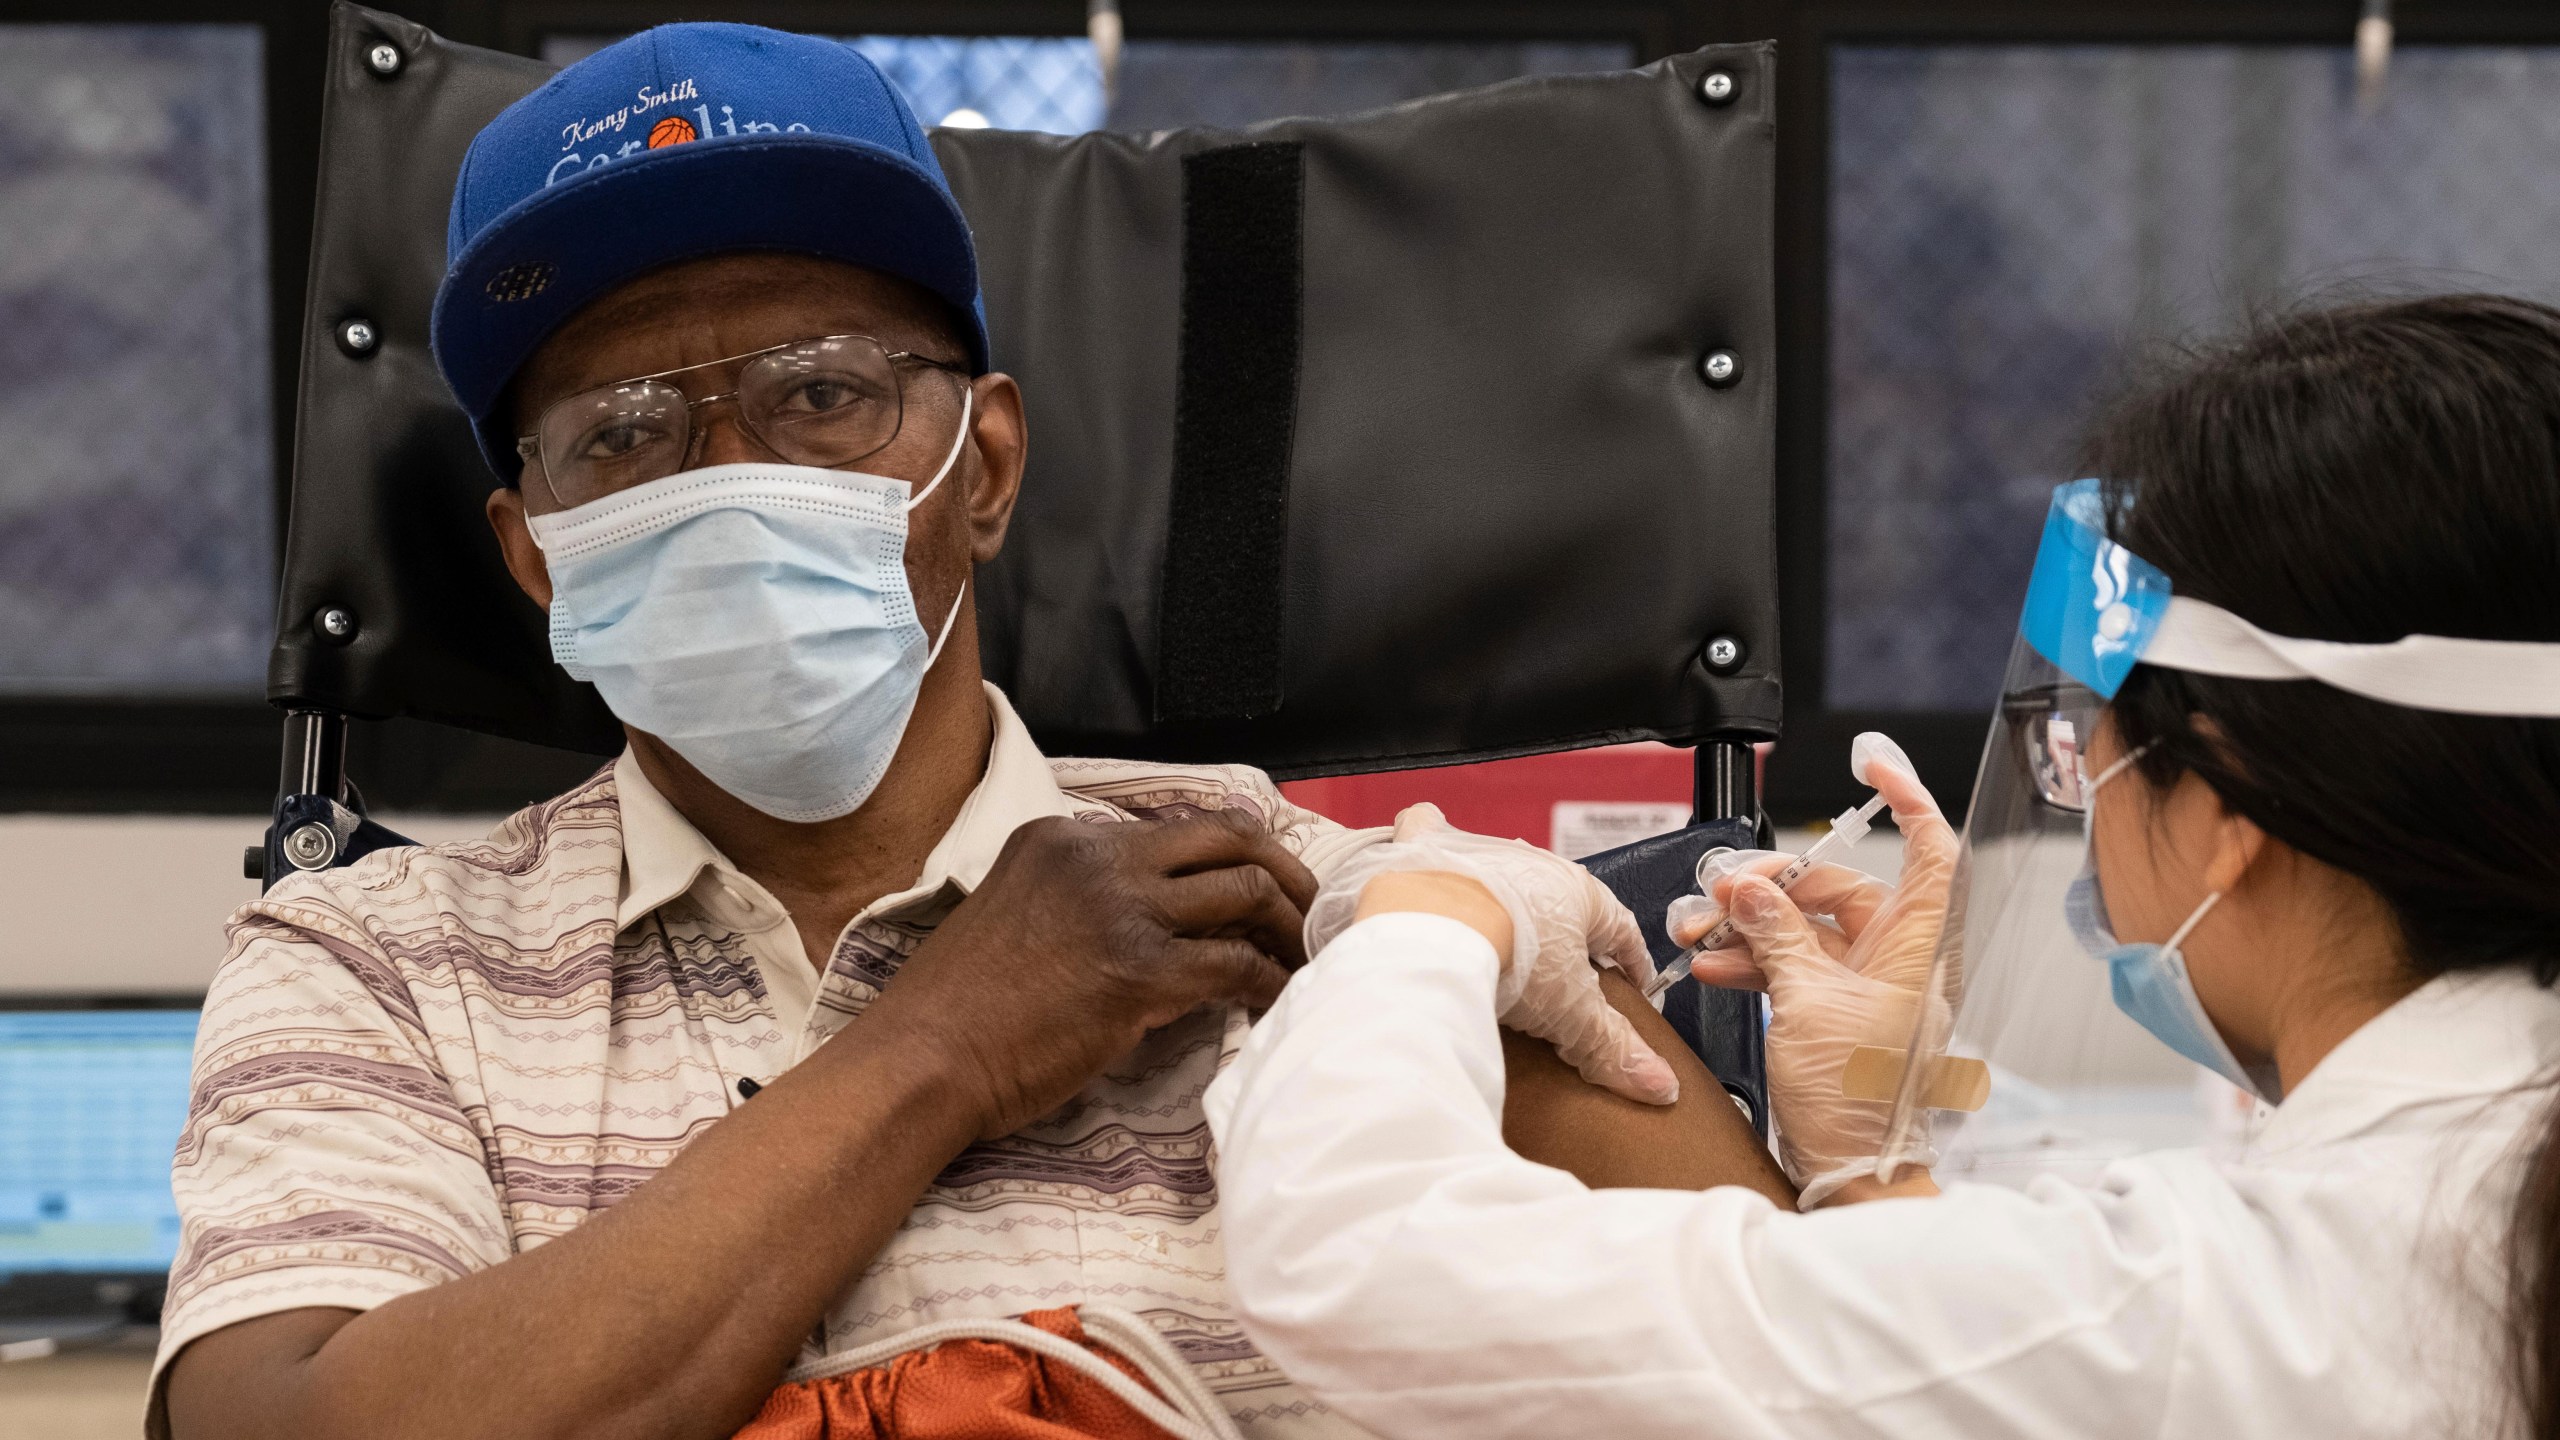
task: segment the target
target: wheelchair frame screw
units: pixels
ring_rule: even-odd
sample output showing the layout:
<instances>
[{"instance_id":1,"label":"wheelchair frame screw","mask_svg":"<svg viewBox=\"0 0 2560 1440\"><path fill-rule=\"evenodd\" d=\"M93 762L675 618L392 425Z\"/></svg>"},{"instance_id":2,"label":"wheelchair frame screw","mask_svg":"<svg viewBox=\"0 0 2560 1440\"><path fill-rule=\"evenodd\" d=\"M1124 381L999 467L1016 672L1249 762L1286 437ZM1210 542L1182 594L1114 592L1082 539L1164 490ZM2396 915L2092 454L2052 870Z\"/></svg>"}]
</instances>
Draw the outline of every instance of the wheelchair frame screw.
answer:
<instances>
[{"instance_id":1,"label":"wheelchair frame screw","mask_svg":"<svg viewBox=\"0 0 2560 1440\"><path fill-rule=\"evenodd\" d=\"M1744 655L1744 648L1738 639L1728 635L1712 637L1705 648L1704 654L1706 662L1710 668L1720 673L1729 672L1739 665Z\"/></svg>"},{"instance_id":2,"label":"wheelchair frame screw","mask_svg":"<svg viewBox=\"0 0 2560 1440\"><path fill-rule=\"evenodd\" d=\"M397 74L403 65L403 55L397 47L387 41L374 43L366 52L365 62L369 70L378 77L387 78Z\"/></svg>"},{"instance_id":3,"label":"wheelchair frame screw","mask_svg":"<svg viewBox=\"0 0 2560 1440\"><path fill-rule=\"evenodd\" d=\"M369 356L378 346L380 337L373 323L361 317L352 317L340 323L336 331L337 342L346 354L359 358Z\"/></svg>"},{"instance_id":4,"label":"wheelchair frame screw","mask_svg":"<svg viewBox=\"0 0 2560 1440\"><path fill-rule=\"evenodd\" d=\"M287 834L283 847L288 860L301 870L309 871L325 868L336 856L338 845L336 837L327 825L312 821L299 825Z\"/></svg>"},{"instance_id":5,"label":"wheelchair frame screw","mask_svg":"<svg viewBox=\"0 0 2560 1440\"><path fill-rule=\"evenodd\" d=\"M1738 92L1738 83L1730 71L1714 70L1706 73L1699 82L1699 93L1702 100L1713 107L1730 104Z\"/></svg>"},{"instance_id":6,"label":"wheelchair frame screw","mask_svg":"<svg viewBox=\"0 0 2560 1440\"><path fill-rule=\"evenodd\" d=\"M1730 349L1718 349L1710 352L1700 360L1699 370L1702 377L1712 388L1730 388L1739 378L1741 369L1738 357Z\"/></svg>"},{"instance_id":7,"label":"wheelchair frame screw","mask_svg":"<svg viewBox=\"0 0 2560 1440\"><path fill-rule=\"evenodd\" d=\"M321 610L315 619L317 627L323 635L331 639L342 641L352 638L357 628L356 619L350 610L337 606L330 606Z\"/></svg>"}]
</instances>

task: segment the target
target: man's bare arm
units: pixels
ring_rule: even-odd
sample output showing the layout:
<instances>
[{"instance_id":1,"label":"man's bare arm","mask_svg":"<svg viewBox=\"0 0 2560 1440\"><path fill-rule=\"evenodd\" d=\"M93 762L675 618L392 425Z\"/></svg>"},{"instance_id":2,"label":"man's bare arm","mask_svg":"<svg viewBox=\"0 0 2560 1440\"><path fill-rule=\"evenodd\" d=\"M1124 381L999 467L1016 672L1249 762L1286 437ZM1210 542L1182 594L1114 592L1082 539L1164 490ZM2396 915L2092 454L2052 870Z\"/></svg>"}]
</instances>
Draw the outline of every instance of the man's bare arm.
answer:
<instances>
[{"instance_id":1,"label":"man's bare arm","mask_svg":"<svg viewBox=\"0 0 2560 1440\"><path fill-rule=\"evenodd\" d=\"M943 1056L911 1035L877 1034L859 1024L716 1125L629 1199L565 1237L491 1268L363 1312L305 1308L214 1331L185 1350L170 1374L167 1401L172 1434L182 1440L261 1436L609 1435L683 1437L727 1434L751 1414L843 1281L888 1239L936 1171L969 1142L976 1124Z\"/></svg>"},{"instance_id":2,"label":"man's bare arm","mask_svg":"<svg viewBox=\"0 0 2560 1440\"><path fill-rule=\"evenodd\" d=\"M897 1228L937 1171L971 1141L1010 1133L1057 1105L1146 1032L1212 1000L1269 1005L1284 982L1313 879L1266 834L1230 815L1109 827L1040 820L1016 833L984 883L924 944L861 1019L708 1131L631 1197L567 1235L493 1267L363 1312L303 1308L243 1322L200 1338L173 1362L165 1398L174 1439L584 1436L710 1440L735 1433L774 1387L805 1334Z\"/></svg>"},{"instance_id":3,"label":"man's bare arm","mask_svg":"<svg viewBox=\"0 0 2560 1440\"><path fill-rule=\"evenodd\" d=\"M1717 1185L1746 1185L1792 1210L1796 1193L1737 1106L1672 1028L1620 974L1602 974L1603 993L1680 1076L1681 1098L1670 1107L1650 1106L1623 1099L1585 1081L1544 1042L1507 1029L1502 1032L1507 1075L1503 1128L1506 1141L1525 1158L1566 1170L1595 1188L1626 1187L1701 1189Z\"/></svg>"}]
</instances>

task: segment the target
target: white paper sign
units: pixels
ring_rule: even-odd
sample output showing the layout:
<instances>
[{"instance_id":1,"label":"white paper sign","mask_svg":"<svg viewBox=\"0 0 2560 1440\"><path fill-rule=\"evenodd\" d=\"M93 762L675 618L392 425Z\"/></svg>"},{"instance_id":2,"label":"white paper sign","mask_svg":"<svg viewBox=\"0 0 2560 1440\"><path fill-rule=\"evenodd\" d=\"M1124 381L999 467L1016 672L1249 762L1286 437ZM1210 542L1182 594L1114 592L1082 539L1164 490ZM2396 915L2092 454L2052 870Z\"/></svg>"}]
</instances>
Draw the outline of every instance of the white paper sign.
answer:
<instances>
[{"instance_id":1,"label":"white paper sign","mask_svg":"<svg viewBox=\"0 0 2560 1440\"><path fill-rule=\"evenodd\" d=\"M1550 848L1557 853L1576 861L1592 854L1681 829L1689 823L1690 809L1686 804L1662 802L1558 801L1552 807Z\"/></svg>"}]
</instances>

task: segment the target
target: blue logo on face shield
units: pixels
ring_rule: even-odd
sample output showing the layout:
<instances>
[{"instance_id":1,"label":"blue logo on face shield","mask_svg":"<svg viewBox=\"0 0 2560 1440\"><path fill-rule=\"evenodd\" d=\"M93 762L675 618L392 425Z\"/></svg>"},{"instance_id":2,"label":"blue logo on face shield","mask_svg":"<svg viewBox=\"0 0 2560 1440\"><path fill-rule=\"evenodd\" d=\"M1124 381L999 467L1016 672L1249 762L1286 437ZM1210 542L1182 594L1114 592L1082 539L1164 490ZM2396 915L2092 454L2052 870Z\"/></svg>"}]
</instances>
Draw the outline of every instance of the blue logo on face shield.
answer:
<instances>
[{"instance_id":1,"label":"blue logo on face shield","mask_svg":"<svg viewBox=\"0 0 2560 1440\"><path fill-rule=\"evenodd\" d=\"M2102 697L2111 699L2157 630L2171 597L2170 581L2162 572L2105 536L2098 480L2085 478L2055 488L2020 623L2020 635L2046 660Z\"/></svg>"}]
</instances>

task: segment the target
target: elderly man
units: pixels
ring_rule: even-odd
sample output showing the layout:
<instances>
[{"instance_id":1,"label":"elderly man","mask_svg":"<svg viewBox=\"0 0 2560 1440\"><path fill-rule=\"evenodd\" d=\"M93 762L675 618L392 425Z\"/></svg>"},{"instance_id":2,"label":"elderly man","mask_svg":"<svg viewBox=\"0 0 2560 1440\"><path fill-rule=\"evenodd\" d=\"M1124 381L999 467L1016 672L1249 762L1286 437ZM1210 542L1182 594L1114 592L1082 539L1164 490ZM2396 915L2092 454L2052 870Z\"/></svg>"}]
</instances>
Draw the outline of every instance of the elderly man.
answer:
<instances>
[{"instance_id":1,"label":"elderly man","mask_svg":"<svg viewBox=\"0 0 2560 1440\"><path fill-rule=\"evenodd\" d=\"M186 1236L172 1279L151 1425L182 1440L285 1435L728 1435L758 1415L794 1434L787 1366L873 1352L927 1324L1025 1315L1076 1345L1089 1340L1068 1306L1140 1317L1120 1346L1180 1356L1155 1393L1191 1392L1256 1436L1343 1433L1241 1338L1225 1296L1201 1092L1295 965L1315 875L1357 839L1286 802L1253 770L1045 759L978 665L969 575L1001 547L1027 453L1020 395L990 364L968 233L914 117L870 65L846 46L742 26L680 24L605 48L500 115L475 141L458 184L434 335L440 365L502 477L486 508L513 576L550 615L553 652L627 723L629 750L584 785L511 818L484 842L379 853L341 872L292 878L237 915L200 1036L193 1113L175 1163ZM1534 1044L1514 1056L1518 1143L1599 1180L1677 1182L1686 1158L1748 1144L1710 1081L1621 986L1614 996L1667 1062L1587 985L1578 1018L1545 1026L1588 1075L1650 1101L1687 1075L1691 1101L1649 1109L1601 1093Z\"/></svg>"}]
</instances>

